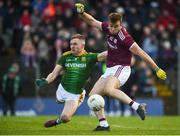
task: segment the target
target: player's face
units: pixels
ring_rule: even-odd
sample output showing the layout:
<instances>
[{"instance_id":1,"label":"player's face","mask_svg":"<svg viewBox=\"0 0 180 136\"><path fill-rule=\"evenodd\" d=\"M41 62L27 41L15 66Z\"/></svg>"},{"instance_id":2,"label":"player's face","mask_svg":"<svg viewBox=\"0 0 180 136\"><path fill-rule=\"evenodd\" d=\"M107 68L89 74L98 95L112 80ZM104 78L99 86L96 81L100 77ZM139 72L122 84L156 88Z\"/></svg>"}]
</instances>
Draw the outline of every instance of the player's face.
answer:
<instances>
[{"instance_id":1,"label":"player's face","mask_svg":"<svg viewBox=\"0 0 180 136\"><path fill-rule=\"evenodd\" d=\"M109 29L111 34L115 34L119 32L121 28L121 24L120 21L118 21L114 23L110 22L109 23Z\"/></svg>"},{"instance_id":2,"label":"player's face","mask_svg":"<svg viewBox=\"0 0 180 136\"><path fill-rule=\"evenodd\" d=\"M77 39L72 39L70 42L70 47L73 54L77 55L81 54L84 49L84 45L83 45L81 40Z\"/></svg>"}]
</instances>

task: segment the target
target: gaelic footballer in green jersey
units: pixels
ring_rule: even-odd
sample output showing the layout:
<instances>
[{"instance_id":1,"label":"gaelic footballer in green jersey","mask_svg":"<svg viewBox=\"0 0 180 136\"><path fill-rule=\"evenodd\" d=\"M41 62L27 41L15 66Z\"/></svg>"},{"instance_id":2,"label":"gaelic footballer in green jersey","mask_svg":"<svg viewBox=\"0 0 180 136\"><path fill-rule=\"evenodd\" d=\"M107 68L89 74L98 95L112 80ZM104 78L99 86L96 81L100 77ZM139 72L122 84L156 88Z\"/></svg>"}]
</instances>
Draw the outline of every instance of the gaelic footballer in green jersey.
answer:
<instances>
[{"instance_id":1,"label":"gaelic footballer in green jersey","mask_svg":"<svg viewBox=\"0 0 180 136\"><path fill-rule=\"evenodd\" d=\"M83 88L90 73L92 69L96 62L105 60L107 55L106 51L99 54L95 53L89 53L84 50L85 43L85 39L84 35L76 34L71 38L70 42L70 46L71 50L65 53L59 58L55 67L53 71L45 78L37 79L36 81L36 85L40 87L44 86L54 81L61 71L62 70L64 70L64 72L61 83L60 83L56 92L56 97L58 102L64 102L64 108L59 118L55 120L51 120L47 121L44 125L46 127L50 127L55 126L59 124L68 122L72 119L71 118L77 109L81 104L83 101L85 94L85 92Z\"/></svg>"}]
</instances>

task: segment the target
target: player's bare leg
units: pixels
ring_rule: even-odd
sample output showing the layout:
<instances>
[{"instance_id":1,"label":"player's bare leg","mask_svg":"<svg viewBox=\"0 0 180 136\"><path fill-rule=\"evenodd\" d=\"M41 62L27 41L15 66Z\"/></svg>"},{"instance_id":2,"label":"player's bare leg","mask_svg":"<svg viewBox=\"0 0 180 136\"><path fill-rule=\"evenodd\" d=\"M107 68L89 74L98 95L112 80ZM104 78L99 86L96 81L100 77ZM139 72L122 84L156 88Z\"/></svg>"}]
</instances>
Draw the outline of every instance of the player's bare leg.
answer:
<instances>
[{"instance_id":1,"label":"player's bare leg","mask_svg":"<svg viewBox=\"0 0 180 136\"><path fill-rule=\"evenodd\" d=\"M106 83L104 89L104 93L107 95L117 99L127 104L128 104L133 100L123 92L118 89L115 88L120 88L120 83L118 79L116 77L112 76L108 76L106 79Z\"/></svg>"},{"instance_id":2,"label":"player's bare leg","mask_svg":"<svg viewBox=\"0 0 180 136\"><path fill-rule=\"evenodd\" d=\"M104 93L107 95L117 99L131 106L131 108L132 108L137 111L138 114L143 121L145 118L146 108L146 104L140 104L134 101L127 95L122 91L116 88L120 88L120 84L119 80L115 77L113 76L109 76L108 78L107 76L107 81L104 89Z\"/></svg>"},{"instance_id":3,"label":"player's bare leg","mask_svg":"<svg viewBox=\"0 0 180 136\"><path fill-rule=\"evenodd\" d=\"M104 131L110 130L110 128L108 122L107 123L104 111L104 108L99 111L97 112L94 112L99 121L100 125L98 126L96 126L98 127L93 130L97 131L102 131L106 130ZM104 88L105 84L106 84L106 80L103 78L99 78L99 79L95 84L93 88L89 94L90 96L94 94L104 95L104 90L103 92Z\"/></svg>"},{"instance_id":4,"label":"player's bare leg","mask_svg":"<svg viewBox=\"0 0 180 136\"><path fill-rule=\"evenodd\" d=\"M77 109L80 105L82 103L79 103L79 100L69 100L65 102L64 108L61 114L60 118L59 118L55 120L51 120L47 121L44 125L46 127L50 127L55 126L62 123L66 123L70 121L71 119L71 118Z\"/></svg>"},{"instance_id":5,"label":"player's bare leg","mask_svg":"<svg viewBox=\"0 0 180 136\"><path fill-rule=\"evenodd\" d=\"M65 102L64 108L61 114L61 117L60 117L63 122L65 123L70 121L71 119L71 118L79 106L79 104L78 100L69 100Z\"/></svg>"},{"instance_id":6,"label":"player's bare leg","mask_svg":"<svg viewBox=\"0 0 180 136\"><path fill-rule=\"evenodd\" d=\"M98 79L98 80L93 87L89 94L89 96L93 95L94 94L104 95L104 90L103 92L104 88L104 87L106 83L106 79L101 77L101 78Z\"/></svg>"}]
</instances>

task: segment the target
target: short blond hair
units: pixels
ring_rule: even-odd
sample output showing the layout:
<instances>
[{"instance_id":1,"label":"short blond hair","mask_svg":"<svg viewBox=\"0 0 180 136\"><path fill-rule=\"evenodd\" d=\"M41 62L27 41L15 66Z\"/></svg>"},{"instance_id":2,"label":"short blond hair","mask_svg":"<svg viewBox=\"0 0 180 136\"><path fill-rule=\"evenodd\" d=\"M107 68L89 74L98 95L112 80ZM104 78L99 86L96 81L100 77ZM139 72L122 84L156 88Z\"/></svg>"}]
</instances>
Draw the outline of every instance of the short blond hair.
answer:
<instances>
[{"instance_id":1,"label":"short blond hair","mask_svg":"<svg viewBox=\"0 0 180 136\"><path fill-rule=\"evenodd\" d=\"M81 40L83 45L85 45L85 36L80 34L75 34L71 37L71 41L73 39L77 39Z\"/></svg>"},{"instance_id":2,"label":"short blond hair","mask_svg":"<svg viewBox=\"0 0 180 136\"><path fill-rule=\"evenodd\" d=\"M74 34L71 38L71 40L76 38L81 40L85 40L85 36L80 34Z\"/></svg>"}]
</instances>

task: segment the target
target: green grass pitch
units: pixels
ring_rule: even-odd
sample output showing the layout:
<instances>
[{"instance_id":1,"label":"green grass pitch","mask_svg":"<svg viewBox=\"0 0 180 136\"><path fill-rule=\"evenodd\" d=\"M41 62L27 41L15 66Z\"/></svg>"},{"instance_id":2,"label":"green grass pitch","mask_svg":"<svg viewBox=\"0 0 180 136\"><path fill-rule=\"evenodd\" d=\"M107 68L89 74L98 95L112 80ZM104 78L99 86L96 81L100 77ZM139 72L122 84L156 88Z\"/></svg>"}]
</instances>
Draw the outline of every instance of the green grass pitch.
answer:
<instances>
[{"instance_id":1,"label":"green grass pitch","mask_svg":"<svg viewBox=\"0 0 180 136\"><path fill-rule=\"evenodd\" d=\"M91 131L98 125L98 122L96 118L91 116L74 116L70 122L66 124L62 124L51 128L44 128L43 125L47 120L56 118L56 116L44 116L22 117L5 117L1 116L0 119L0 135L7 135L11 134L16 135L24 135L28 134L33 135L180 135L180 116L173 116L151 117L147 117L145 121L141 121L138 117L108 117L108 120L111 127L111 131L107 132L95 132Z\"/></svg>"}]
</instances>

